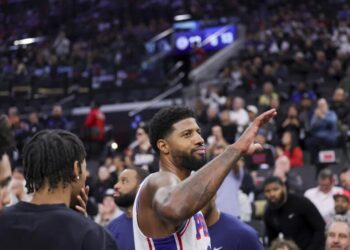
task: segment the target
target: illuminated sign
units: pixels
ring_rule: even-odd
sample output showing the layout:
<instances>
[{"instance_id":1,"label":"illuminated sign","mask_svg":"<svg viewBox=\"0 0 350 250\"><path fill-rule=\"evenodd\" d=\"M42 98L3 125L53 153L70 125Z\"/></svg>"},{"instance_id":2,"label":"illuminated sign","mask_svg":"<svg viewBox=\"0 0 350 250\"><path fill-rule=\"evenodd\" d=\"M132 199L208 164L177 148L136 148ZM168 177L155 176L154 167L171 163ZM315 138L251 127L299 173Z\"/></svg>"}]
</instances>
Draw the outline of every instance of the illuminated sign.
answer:
<instances>
[{"instance_id":1,"label":"illuminated sign","mask_svg":"<svg viewBox=\"0 0 350 250\"><path fill-rule=\"evenodd\" d=\"M200 30L189 31L177 32L175 34L175 47L178 52L189 52L193 48L195 44L199 45L206 50L217 50L223 48L232 43L237 39L237 30L236 26L230 25L226 26L220 26L207 28Z\"/></svg>"}]
</instances>

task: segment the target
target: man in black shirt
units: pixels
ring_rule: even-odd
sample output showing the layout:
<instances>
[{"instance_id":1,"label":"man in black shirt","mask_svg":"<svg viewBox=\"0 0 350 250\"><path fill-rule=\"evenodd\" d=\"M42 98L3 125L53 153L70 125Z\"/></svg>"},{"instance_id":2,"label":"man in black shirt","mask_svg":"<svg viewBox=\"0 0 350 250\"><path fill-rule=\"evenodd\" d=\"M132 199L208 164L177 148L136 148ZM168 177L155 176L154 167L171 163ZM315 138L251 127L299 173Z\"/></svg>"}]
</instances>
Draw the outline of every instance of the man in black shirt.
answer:
<instances>
[{"instance_id":1,"label":"man in black shirt","mask_svg":"<svg viewBox=\"0 0 350 250\"><path fill-rule=\"evenodd\" d=\"M117 249L115 242L109 233L92 221L70 208L77 208L83 199L78 193L83 193L86 177L85 149L78 137L67 131L59 130L43 130L35 135L24 148L23 157L24 174L26 179L26 186L29 193L33 193L33 198L30 203L22 202L3 210L0 215L0 249L13 250L31 249L44 250L48 249L53 250L63 249L68 250L82 249L87 250L111 250Z\"/></svg>"},{"instance_id":2,"label":"man in black shirt","mask_svg":"<svg viewBox=\"0 0 350 250\"><path fill-rule=\"evenodd\" d=\"M293 240L302 250L318 250L323 249L325 240L324 232L325 228L325 223L319 212L312 202L306 198L293 194L287 193L285 184L277 177L268 177L264 183L264 193L268 202L268 205L264 217L268 239L270 244L275 238L280 237Z\"/></svg>"}]
</instances>

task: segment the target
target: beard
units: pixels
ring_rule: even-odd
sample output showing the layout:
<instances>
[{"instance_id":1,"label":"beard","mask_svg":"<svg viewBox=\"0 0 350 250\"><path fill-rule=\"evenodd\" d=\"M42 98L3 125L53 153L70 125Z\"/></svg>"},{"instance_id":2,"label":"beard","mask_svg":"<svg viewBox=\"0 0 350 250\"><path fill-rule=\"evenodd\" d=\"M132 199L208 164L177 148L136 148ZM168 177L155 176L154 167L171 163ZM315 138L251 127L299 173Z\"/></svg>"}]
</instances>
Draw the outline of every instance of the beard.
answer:
<instances>
[{"instance_id":1,"label":"beard","mask_svg":"<svg viewBox=\"0 0 350 250\"><path fill-rule=\"evenodd\" d=\"M117 206L122 208L126 208L132 206L134 203L136 196L137 191L133 191L130 193L124 194L120 194L120 196L119 197L115 197L114 200Z\"/></svg>"},{"instance_id":2,"label":"beard","mask_svg":"<svg viewBox=\"0 0 350 250\"><path fill-rule=\"evenodd\" d=\"M281 208L285 203L287 199L287 195L286 193L282 193L282 195L278 201L274 202L269 201L269 205L271 209L275 210Z\"/></svg>"},{"instance_id":3,"label":"beard","mask_svg":"<svg viewBox=\"0 0 350 250\"><path fill-rule=\"evenodd\" d=\"M347 209L340 206L335 206L335 211L337 215L346 215L348 211Z\"/></svg>"},{"instance_id":4,"label":"beard","mask_svg":"<svg viewBox=\"0 0 350 250\"><path fill-rule=\"evenodd\" d=\"M186 152L177 151L173 151L172 154L177 165L182 167L188 170L192 171L196 171L198 170L207 163L206 155L204 154L202 157L198 158L197 157L193 155L195 151L195 150L196 149L192 150L190 154L184 153Z\"/></svg>"}]
</instances>

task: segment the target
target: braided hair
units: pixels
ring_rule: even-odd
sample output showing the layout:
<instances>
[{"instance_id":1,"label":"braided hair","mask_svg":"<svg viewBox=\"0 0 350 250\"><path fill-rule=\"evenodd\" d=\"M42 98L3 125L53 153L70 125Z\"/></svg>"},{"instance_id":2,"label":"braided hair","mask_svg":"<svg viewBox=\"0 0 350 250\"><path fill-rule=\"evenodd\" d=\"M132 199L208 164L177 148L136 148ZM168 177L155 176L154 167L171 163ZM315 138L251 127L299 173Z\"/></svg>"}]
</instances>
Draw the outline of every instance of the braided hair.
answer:
<instances>
[{"instance_id":1,"label":"braided hair","mask_svg":"<svg viewBox=\"0 0 350 250\"><path fill-rule=\"evenodd\" d=\"M50 190L57 188L58 184L62 183L64 188L65 187L74 180L73 171L73 167L76 160L81 171L81 164L84 160L86 156L84 145L78 137L70 132L63 130L43 130L34 135L30 141L25 146L23 152L23 160L24 174L26 181L26 186L29 193L37 191L46 184L48 185Z\"/></svg>"}]
</instances>

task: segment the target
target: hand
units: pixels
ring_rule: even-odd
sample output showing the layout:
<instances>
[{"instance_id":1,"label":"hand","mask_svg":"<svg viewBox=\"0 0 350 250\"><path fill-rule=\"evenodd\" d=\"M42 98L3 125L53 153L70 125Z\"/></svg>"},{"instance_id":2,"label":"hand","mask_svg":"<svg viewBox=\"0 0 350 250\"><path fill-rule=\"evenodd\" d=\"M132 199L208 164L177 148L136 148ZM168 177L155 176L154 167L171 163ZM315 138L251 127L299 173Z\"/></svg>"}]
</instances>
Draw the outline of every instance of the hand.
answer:
<instances>
[{"instance_id":1,"label":"hand","mask_svg":"<svg viewBox=\"0 0 350 250\"><path fill-rule=\"evenodd\" d=\"M79 204L75 206L75 209L82 214L87 217L88 216L87 211L87 206L89 190L89 186L84 187L86 188L83 187L79 195L77 195L78 202Z\"/></svg>"},{"instance_id":2,"label":"hand","mask_svg":"<svg viewBox=\"0 0 350 250\"><path fill-rule=\"evenodd\" d=\"M241 136L232 146L237 150L243 155L248 154L248 155L252 154L258 150L263 150L262 145L258 144L259 143L254 143L254 140L257 134L259 129L264 125L272 118L277 114L276 110L274 109L270 109L257 117L253 122L244 132Z\"/></svg>"}]
</instances>

